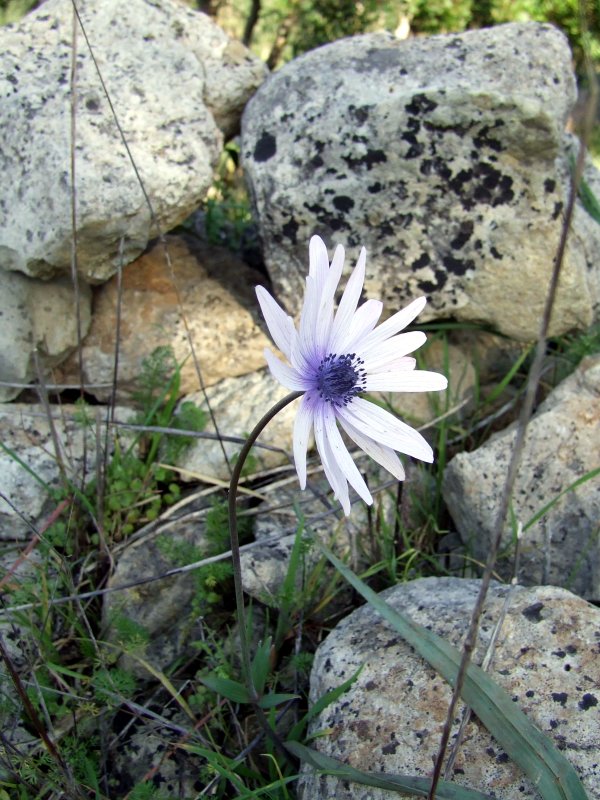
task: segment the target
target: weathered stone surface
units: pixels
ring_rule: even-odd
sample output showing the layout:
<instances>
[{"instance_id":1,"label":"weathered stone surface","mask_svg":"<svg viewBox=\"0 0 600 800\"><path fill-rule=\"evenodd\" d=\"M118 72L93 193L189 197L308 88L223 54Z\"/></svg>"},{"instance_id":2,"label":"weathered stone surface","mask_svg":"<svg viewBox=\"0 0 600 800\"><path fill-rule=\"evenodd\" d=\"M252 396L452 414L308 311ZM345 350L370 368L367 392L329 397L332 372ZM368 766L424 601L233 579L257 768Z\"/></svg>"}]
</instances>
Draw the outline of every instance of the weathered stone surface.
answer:
<instances>
[{"instance_id":1,"label":"weathered stone surface","mask_svg":"<svg viewBox=\"0 0 600 800\"><path fill-rule=\"evenodd\" d=\"M430 301L423 319L450 316L485 322L514 337L526 340L536 336L568 192L569 163L563 130L576 91L569 50L564 36L552 26L524 22L452 35L398 41L386 34L370 34L336 42L300 57L273 74L247 105L242 122L242 152L269 268L277 294L292 313L298 310L306 271L305 246L313 232L353 249L364 243L368 251L366 295L383 299L389 312L416 296L428 294ZM554 333L589 324L599 303L600 226L577 204L551 328Z\"/></svg>"},{"instance_id":2,"label":"weathered stone surface","mask_svg":"<svg viewBox=\"0 0 600 800\"><path fill-rule=\"evenodd\" d=\"M159 346L169 345L181 370L181 395L198 390L199 381L189 344L186 322L205 386L211 385L223 379L251 372L265 365L263 350L270 342L259 326L253 288L262 278L225 249L201 246L190 239L171 236L166 239L167 249L160 243L123 270L120 309L120 336L118 370L118 396L126 397L140 388L137 382L142 372L142 362ZM116 275L96 292L91 329L82 348L85 381L91 384L109 384L113 381L119 291L118 280ZM63 369L62 381L71 383L77 374L77 360L73 357ZM92 391L101 399L110 397L110 389Z\"/></svg>"},{"instance_id":3,"label":"weathered stone surface","mask_svg":"<svg viewBox=\"0 0 600 800\"><path fill-rule=\"evenodd\" d=\"M600 599L600 545L598 539L598 521L600 517L600 476L595 477L558 498L571 484L599 466L600 436L600 356L586 358L576 372L560 384L539 408L529 427L513 495L513 508L516 519L524 525L547 504L557 498L557 502L525 533L521 545L519 581L526 584L550 583L568 588L589 599ZM497 514L499 501L515 439L515 425L493 436L477 451L455 455L444 474L443 495L462 539L478 560L485 561ZM512 540L511 528L507 525L502 543L508 548ZM511 566L507 563L499 563L498 569L508 577Z\"/></svg>"},{"instance_id":4,"label":"weathered stone surface","mask_svg":"<svg viewBox=\"0 0 600 800\"><path fill-rule=\"evenodd\" d=\"M266 369L242 377L226 379L207 389L207 396L220 433L223 438L222 446L218 440L200 438L185 451L177 465L185 471L181 473L184 479L198 475L228 481L230 477L230 470L227 466L223 453L223 447L231 464L241 449L247 435L274 404L290 392L275 381ZM256 457L256 470L269 469L289 462L296 401L284 409L271 420L258 439L258 445L266 445L268 449L256 445L251 453ZM184 398L185 402L192 402L207 411L207 405L203 393L197 392ZM204 432L214 436L216 432L210 420Z\"/></svg>"},{"instance_id":5,"label":"weathered stone surface","mask_svg":"<svg viewBox=\"0 0 600 800\"><path fill-rule=\"evenodd\" d=\"M267 505L260 508L255 520L254 529L255 541L241 549L241 562L244 590L247 594L265 604L278 608L281 602L281 590L289 569L291 555L300 525L303 538L300 557L301 565L295 573L297 589L311 585L311 571L324 556L314 542L320 541L342 558L350 557L354 569L361 571L373 563L372 543L373 537L371 526L384 519L389 526L394 524L396 510L395 498L385 493L375 498L375 508L369 509L361 499L354 503L349 517L343 516L339 504L331 498L329 487L318 462L309 471L308 489L302 493L299 488L295 471L284 485L261 490ZM364 456L358 459L359 468L364 472L368 472L369 484L374 494L383 470ZM339 602L344 590L342 586L335 599ZM301 524L296 509L302 514ZM332 573L333 567L324 567Z\"/></svg>"},{"instance_id":6,"label":"weathered stone surface","mask_svg":"<svg viewBox=\"0 0 600 800\"><path fill-rule=\"evenodd\" d=\"M430 776L451 694L449 687L372 608L366 604L340 623L317 650L311 678L311 697L313 702L364 666L354 685L322 713L312 726L312 732L330 730L327 734L315 737L314 744L321 752L340 759L358 769ZM559 587L514 588L493 584L486 606L480 636L484 648L488 644L509 590L508 610L497 645L490 674L527 715L562 750L578 772L591 798L599 798L600 768L597 755L600 744L597 724L600 677L599 640L600 610ZM394 587L383 594L389 604L459 647L479 588L479 581L454 578L427 578ZM521 800L539 797L533 785L509 759L497 742L475 717L470 722L454 768L452 781L507 800ZM348 783L333 777L319 777L305 768L300 793L302 800L382 800L398 796L390 792ZM475 658L480 662L483 652L481 644Z\"/></svg>"},{"instance_id":7,"label":"weathered stone surface","mask_svg":"<svg viewBox=\"0 0 600 800\"><path fill-rule=\"evenodd\" d=\"M62 361L77 345L78 337L75 295L70 279L66 277L44 282L13 273L6 272L0 269L0 381L17 384L26 384L36 376L34 350L38 353L39 367L43 372ZM82 284L79 288L80 335L84 337L89 328L91 313L91 293L89 287ZM0 401L4 402L17 396L21 391L20 387L0 386Z\"/></svg>"},{"instance_id":8,"label":"weathered stone surface","mask_svg":"<svg viewBox=\"0 0 600 800\"><path fill-rule=\"evenodd\" d=\"M180 222L196 207L210 184L223 141L235 128L244 103L264 78L265 66L240 45L231 41L208 17L170 0L132 0L126 4L113 0L79 2L78 9L125 138L155 212L159 229L165 232ZM0 28L0 90L2 94L2 191L0 195L0 267L44 278L70 267L72 234L70 149L72 100L70 74L73 50L73 6L69 0L50 0L17 25ZM79 27L77 31L76 120L75 137L78 268L89 282L103 281L115 272L118 264L132 261L158 232Z\"/></svg>"},{"instance_id":9,"label":"weathered stone surface","mask_svg":"<svg viewBox=\"0 0 600 800\"><path fill-rule=\"evenodd\" d=\"M153 669L164 670L177 659L193 654L193 641L201 637L201 610L193 605L199 573L192 571L169 578L165 578L106 595L104 600L103 615L109 641L122 649L121 665L136 676L148 679L151 675L143 662L150 664ZM204 514L193 514L182 520L173 520L152 533L128 544L118 556L116 567L109 581L109 587L117 587L149 577L159 577L173 568L187 565L207 555L207 540L203 524ZM129 635L127 622L121 623L120 617L133 622L140 633L138 641L133 646Z\"/></svg>"},{"instance_id":10,"label":"weathered stone surface","mask_svg":"<svg viewBox=\"0 0 600 800\"><path fill-rule=\"evenodd\" d=\"M80 479L87 474L91 477L95 468L96 433L94 412L90 411L92 426L82 426L80 409L65 404L54 414L52 423L61 452L56 453L50 425L42 405L11 404L0 407L0 439L8 450L0 449L0 474L2 478L2 492L11 504L0 498L0 540L31 538L33 532L27 523L35 524L42 513L49 496L43 484L55 490L61 486L58 459L62 459L67 477ZM116 412L115 419L125 422L131 413L120 407ZM30 470L25 469L11 454L12 451ZM106 419L98 407L99 420Z\"/></svg>"}]
</instances>

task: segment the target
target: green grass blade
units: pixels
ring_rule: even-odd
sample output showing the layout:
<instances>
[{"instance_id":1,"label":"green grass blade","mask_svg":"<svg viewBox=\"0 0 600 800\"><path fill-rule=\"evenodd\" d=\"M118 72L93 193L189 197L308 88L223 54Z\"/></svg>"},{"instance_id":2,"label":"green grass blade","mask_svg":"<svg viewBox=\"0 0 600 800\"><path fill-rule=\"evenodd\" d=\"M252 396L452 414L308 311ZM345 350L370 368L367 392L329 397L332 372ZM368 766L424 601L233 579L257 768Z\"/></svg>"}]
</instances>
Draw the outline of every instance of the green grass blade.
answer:
<instances>
[{"instance_id":1,"label":"green grass blade","mask_svg":"<svg viewBox=\"0 0 600 800\"><path fill-rule=\"evenodd\" d=\"M544 800L589 800L582 784L572 765L555 747L551 740L536 728L503 690L482 669L472 664L468 670L461 696L513 761L517 764L536 786ZM391 607L363 582L332 553L317 540L316 542L329 560L346 579L440 675L453 686L461 657L460 652L441 637L414 622Z\"/></svg>"},{"instance_id":2,"label":"green grass blade","mask_svg":"<svg viewBox=\"0 0 600 800\"><path fill-rule=\"evenodd\" d=\"M327 756L304 746L297 742L287 742L285 746L292 754L317 770L324 773L337 776L344 780L351 781L376 788L419 796L426 797L431 785L431 779L417 776L401 775L360 771L336 759ZM490 796L468 788L444 781L440 781L436 791L436 799L441 800L491 800Z\"/></svg>"}]
</instances>

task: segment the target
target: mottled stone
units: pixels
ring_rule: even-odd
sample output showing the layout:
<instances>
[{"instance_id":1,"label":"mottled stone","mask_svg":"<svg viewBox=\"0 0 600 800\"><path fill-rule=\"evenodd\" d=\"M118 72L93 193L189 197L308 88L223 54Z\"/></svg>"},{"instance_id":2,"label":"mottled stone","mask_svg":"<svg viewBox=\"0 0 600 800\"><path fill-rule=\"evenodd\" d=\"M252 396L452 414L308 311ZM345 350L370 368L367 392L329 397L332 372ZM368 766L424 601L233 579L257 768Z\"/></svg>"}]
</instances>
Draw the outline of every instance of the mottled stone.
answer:
<instances>
[{"instance_id":1,"label":"mottled stone","mask_svg":"<svg viewBox=\"0 0 600 800\"><path fill-rule=\"evenodd\" d=\"M89 328L91 315L91 293L89 287L83 284L79 286L79 331L78 327L76 295L69 278L64 277L49 281L31 279L19 274L6 272L0 269L0 380L17 386L0 386L0 402L14 399L22 390L22 386L37 377L35 357L37 351L39 369L43 376L53 366L60 363L77 345L79 337L84 337Z\"/></svg>"},{"instance_id":2,"label":"mottled stone","mask_svg":"<svg viewBox=\"0 0 600 800\"><path fill-rule=\"evenodd\" d=\"M70 269L72 255L71 130L72 109L76 109L75 142L76 228L78 268L89 282L103 281L115 272L118 265L129 262L143 250L149 238L182 222L198 205L210 185L224 139L235 130L244 103L265 77L265 65L217 27L209 17L170 0L85 0L76 6L112 104L112 110L80 27L74 24L74 9L70 0L49 0L15 26L0 27L0 87L3 140L0 203L0 267L44 278ZM77 52L76 95L72 96L71 73L73 52ZM151 217L147 199L152 203L155 219Z\"/></svg>"},{"instance_id":3,"label":"mottled stone","mask_svg":"<svg viewBox=\"0 0 600 800\"><path fill-rule=\"evenodd\" d=\"M141 536L126 545L116 556L116 567L109 580L109 587L115 588L146 578L158 577L157 580L105 595L103 610L103 617L108 640L119 649L121 666L136 676L147 679L152 676L145 664L156 670L166 670L175 660L193 655L194 649L193 643L202 636L202 614L207 609L194 605L200 572L192 571L167 578L160 577L170 570L199 560L207 555L207 539L204 527L206 512L185 514L183 519L175 519L161 526L150 534ZM131 633L136 630L140 633L134 645ZM127 621L133 623L135 627L128 626Z\"/></svg>"},{"instance_id":4,"label":"mottled stone","mask_svg":"<svg viewBox=\"0 0 600 800\"><path fill-rule=\"evenodd\" d=\"M317 650L311 678L311 698L313 702L363 668L352 687L324 710L311 726L311 733L323 732L312 741L320 752L344 761L357 769L430 776L451 695L450 688L369 605L364 605L340 623ZM490 674L540 730L549 736L577 770L591 799L597 798L600 781L598 714L600 675L600 610L558 587L508 587L493 583L482 620L480 642L474 661L480 662L506 600L507 612L496 647ZM479 588L479 581L454 578L426 578L393 587L382 595L391 606L460 647ZM505 800L525 800L539 797L536 789L475 717L469 722L451 780ZM397 794L315 774L305 767L299 793L302 800L388 800Z\"/></svg>"},{"instance_id":5,"label":"mottled stone","mask_svg":"<svg viewBox=\"0 0 600 800\"><path fill-rule=\"evenodd\" d=\"M29 404L11 404L0 407L0 438L6 449L0 450L0 473L2 477L2 492L6 500L0 498L0 540L31 538L33 533L29 523L34 526L44 510L54 510L54 504L47 507L50 491L62 487L59 459L63 465L66 477L80 480L87 476L92 477L96 468L96 419L101 424L106 417L107 409L88 410L91 425L82 424L82 410L65 404L53 415L51 428L44 406ZM130 414L126 409L117 408L114 420L126 421Z\"/></svg>"},{"instance_id":6,"label":"mottled stone","mask_svg":"<svg viewBox=\"0 0 600 800\"><path fill-rule=\"evenodd\" d=\"M600 514L600 475L584 482L572 491L566 491L570 485L599 466L600 436L600 356L586 358L575 373L561 383L540 406L528 427L522 458L513 493L512 506L515 519L526 527L521 546L519 581L526 584L550 583L568 588L589 599L598 600L600 596L600 547L598 533ZM456 454L445 471L443 489L444 498L463 541L478 561L486 560L509 462L513 451L516 432L514 425L493 436L474 452ZM503 534L502 549L511 548L513 533L508 523ZM497 564L500 574L509 577L512 566L510 557ZM557 500L536 523L527 529L528 521L548 504Z\"/></svg>"},{"instance_id":7,"label":"mottled stone","mask_svg":"<svg viewBox=\"0 0 600 800\"><path fill-rule=\"evenodd\" d=\"M190 339L204 384L213 385L222 379L245 374L264 366L264 348L270 342L259 326L254 288L262 277L225 249L201 245L190 238L168 236L165 245L159 243L123 270L119 304L119 284L117 275L98 289L95 297L93 322L82 348L83 373L86 383L112 385L119 314L120 320L117 391L119 397L126 398L140 389L139 381L143 363L158 346L170 346L181 369L180 395L197 391L200 382L195 361L191 354ZM74 356L62 370L62 380L68 383L75 379L79 366ZM110 389L91 389L101 400L110 397Z\"/></svg>"},{"instance_id":8,"label":"mottled stone","mask_svg":"<svg viewBox=\"0 0 600 800\"><path fill-rule=\"evenodd\" d=\"M564 128L576 91L567 39L552 25L516 23L458 34L397 40L386 34L370 34L338 41L299 57L272 75L247 105L242 122L242 154L264 246L266 262L278 295L292 313L298 311L306 269L306 245L311 234L320 233L327 242L344 244L357 257L360 244L368 250L365 293L383 299L389 312L423 293L431 300L422 319L447 317L484 322L513 337L527 340L536 336L568 194L570 167ZM577 203L551 327L553 333L589 325L600 303L599 272L600 226Z\"/></svg>"},{"instance_id":9,"label":"mottled stone","mask_svg":"<svg viewBox=\"0 0 600 800\"><path fill-rule=\"evenodd\" d=\"M223 438L222 443L218 441L214 425L210 418L204 432L213 438L200 438L185 450L177 465L183 469L182 478L193 478L195 474L223 481L229 481L231 467L227 463L223 454L224 448L231 465L241 449L247 435L274 404L285 397L290 392L276 382L266 369L242 377L226 379L207 389L206 396L200 391L185 397L184 402L192 402L208 412L207 399L215 419L219 433ZM265 428L252 452L257 470L268 469L290 462L290 456L296 400L274 417Z\"/></svg>"}]
</instances>

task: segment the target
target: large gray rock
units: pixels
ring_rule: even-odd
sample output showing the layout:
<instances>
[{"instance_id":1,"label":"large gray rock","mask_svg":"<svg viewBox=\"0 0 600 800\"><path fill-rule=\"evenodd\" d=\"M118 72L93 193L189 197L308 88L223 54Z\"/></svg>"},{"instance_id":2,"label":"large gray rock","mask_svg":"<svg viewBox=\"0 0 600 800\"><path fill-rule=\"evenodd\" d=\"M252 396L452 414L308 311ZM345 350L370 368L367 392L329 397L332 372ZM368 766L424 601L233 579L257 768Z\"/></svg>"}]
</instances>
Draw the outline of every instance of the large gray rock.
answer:
<instances>
[{"instance_id":1,"label":"large gray rock","mask_svg":"<svg viewBox=\"0 0 600 800\"><path fill-rule=\"evenodd\" d=\"M95 292L94 315L89 333L82 346L83 374L87 384L109 386L104 389L90 389L96 396L104 400L110 397L113 378L119 313L120 323L117 392L120 399L140 390L139 379L142 373L142 363L158 346L169 346L180 369L180 394L187 394L198 390L199 380L194 359L191 355L190 338L205 386L211 385L223 379L247 373L264 366L264 348L271 343L259 327L253 286L260 281L260 275L251 270L228 250L197 245L192 239L170 236L166 238L166 247L159 243L123 270L121 286L116 275ZM73 383L78 375L78 356L74 355L61 369L60 382Z\"/></svg>"},{"instance_id":2,"label":"large gray rock","mask_svg":"<svg viewBox=\"0 0 600 800\"><path fill-rule=\"evenodd\" d=\"M184 397L184 401L194 403L208 413L207 397L220 434L224 437L222 445L217 438L211 416L204 432L213 438L200 438L187 448L179 460L178 467L182 468L182 479L192 479L196 476L203 480L229 481L230 470L223 454L224 449L231 465L241 449L247 435L274 404L289 394L265 369L239 377L225 379L207 389L206 396L200 391ZM252 452L257 470L270 469L290 461L289 453L292 445L292 433L297 402L296 400L273 418L265 428Z\"/></svg>"},{"instance_id":3,"label":"large gray rock","mask_svg":"<svg viewBox=\"0 0 600 800\"><path fill-rule=\"evenodd\" d=\"M0 401L4 402L17 396L21 390L19 386L27 383L37 376L35 358L37 351L39 368L43 375L48 369L61 362L77 345L79 337L85 336L89 328L91 316L91 290L84 284L79 285L79 317L80 331L78 329L76 296L70 278L62 277L49 281L31 279L17 273L4 272L0 268L0 381L15 385L0 386Z\"/></svg>"},{"instance_id":4,"label":"large gray rock","mask_svg":"<svg viewBox=\"0 0 600 800\"><path fill-rule=\"evenodd\" d=\"M556 501L541 518L525 532L521 545L519 581L526 584L550 583L568 588L589 599L600 600L600 547L597 522L600 518L600 475L561 496L562 492L588 472L600 467L600 356L586 358L575 373L561 383L548 397L529 424L521 463L514 489L512 503L515 518L524 525L547 504ZM476 559L485 562L498 511L499 500L515 442L515 424L495 435L475 452L456 454L445 471L443 489L444 498L463 541ZM497 569L507 577L511 576L511 558L499 562ZM503 548L512 548L512 527L507 524L503 537Z\"/></svg>"},{"instance_id":5,"label":"large gray rock","mask_svg":"<svg viewBox=\"0 0 600 800\"><path fill-rule=\"evenodd\" d=\"M179 658L188 657L194 653L194 641L202 637L202 612L207 610L196 604L200 572L191 571L169 578L165 578L105 595L103 616L107 637L121 658L121 665L133 674L146 679L151 676L145 664L150 664L153 669L164 670ZM127 543L116 559L116 566L108 585L114 588L147 578L158 577L173 569L200 560L208 554L209 541L204 528L206 509L163 524L153 532Z\"/></svg>"},{"instance_id":6,"label":"large gray rock","mask_svg":"<svg viewBox=\"0 0 600 800\"><path fill-rule=\"evenodd\" d=\"M568 191L569 163L564 136L565 124L576 93L567 39L553 26L524 22L459 34L398 41L386 34L370 34L336 42L294 60L271 76L247 105L242 122L242 155L265 248L265 257L279 297L293 313L298 310L306 272L306 245L313 232L354 249L364 244L368 252L366 295L383 299L391 311L415 296L426 294L430 299L424 318L453 316L461 320L481 320L518 339L535 338L558 240ZM552 321L552 333L589 325L599 301L600 271L600 228L578 204Z\"/></svg>"},{"instance_id":7,"label":"large gray rock","mask_svg":"<svg viewBox=\"0 0 600 800\"><path fill-rule=\"evenodd\" d=\"M62 405L50 421L43 405L15 404L0 405L0 439L5 447L0 450L0 471L4 499L0 499L0 541L32 538L31 525L36 526L42 514L55 510L56 504L50 497L52 491L58 492L62 487L60 461L66 478L79 481L86 476L94 476L97 438L96 420L106 419L106 411L97 410L98 417L89 409L88 424L84 424L82 410L74 406ZM125 422L133 413L118 407L114 419Z\"/></svg>"},{"instance_id":8,"label":"large gray rock","mask_svg":"<svg viewBox=\"0 0 600 800\"><path fill-rule=\"evenodd\" d=\"M362 666L356 682L315 720L310 732L322 732L312 742L322 753L342 760L357 769L430 776L451 694L450 688L369 605L364 605L340 623L317 650L311 677L311 698L313 702L352 676ZM476 659L479 663L510 590L508 609L495 652L490 674L541 731L548 735L578 771L591 800L598 800L600 782L598 712L600 665L596 652L600 610L558 587L510 588L494 583L486 605ZM479 588L479 581L454 578L427 578L394 587L382 595L393 607L460 647ZM451 780L505 800L538 799L537 790L475 717L468 725ZM354 784L332 777L320 777L305 768L300 793L301 800L392 800L397 794Z\"/></svg>"},{"instance_id":9,"label":"large gray rock","mask_svg":"<svg viewBox=\"0 0 600 800\"><path fill-rule=\"evenodd\" d=\"M83 0L77 7L130 152L126 149L83 35L77 26L76 124L75 137L78 267L89 282L102 281L141 252L150 237L179 224L197 205L211 183L224 138L234 131L245 102L264 78L265 66L240 45L231 41L208 17L170 0ZM17 25L0 28L0 82L3 98L0 120L3 131L2 168L3 179L0 197L0 267L44 278L70 268L72 232L70 163L72 98L70 74L73 51L73 6L70 0L49 0ZM156 214L156 224L152 222L145 197L129 157L131 153Z\"/></svg>"}]
</instances>

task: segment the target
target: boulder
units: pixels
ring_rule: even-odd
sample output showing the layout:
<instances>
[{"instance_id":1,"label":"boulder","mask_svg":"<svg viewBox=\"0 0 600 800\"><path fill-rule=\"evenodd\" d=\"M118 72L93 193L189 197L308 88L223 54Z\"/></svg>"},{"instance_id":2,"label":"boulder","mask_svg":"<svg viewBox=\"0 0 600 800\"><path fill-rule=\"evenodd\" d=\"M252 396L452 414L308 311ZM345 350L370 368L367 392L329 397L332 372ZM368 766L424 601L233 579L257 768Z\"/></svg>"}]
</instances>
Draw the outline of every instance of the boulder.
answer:
<instances>
[{"instance_id":1,"label":"boulder","mask_svg":"<svg viewBox=\"0 0 600 800\"><path fill-rule=\"evenodd\" d=\"M231 466L241 449L248 434L274 404L289 394L265 369L241 377L225 379L207 389L206 396L200 391L184 397L183 402L193 402L208 413L210 405L222 442L217 437L214 422L210 420L201 436L185 450L177 465L181 470L181 478L222 482L229 482ZM253 450L256 470L270 469L290 462L289 452L292 445L292 434L297 400L282 410L265 428ZM228 465L223 454L223 448L227 454Z\"/></svg>"},{"instance_id":2,"label":"boulder","mask_svg":"<svg viewBox=\"0 0 600 800\"><path fill-rule=\"evenodd\" d=\"M344 244L357 258L360 244L368 251L365 293L384 300L389 313L416 296L427 295L430 301L421 319L448 317L485 323L512 337L524 340L535 338L559 238L569 189L570 145L563 132L576 91L567 39L551 24L513 23L465 33L398 40L387 34L367 34L332 43L297 58L272 75L248 103L242 121L243 161L265 250L265 259L279 298L293 314L298 311L306 272L306 245L312 233L320 233L328 242ZM550 333L589 326L600 301L600 227L577 202Z\"/></svg>"},{"instance_id":3,"label":"boulder","mask_svg":"<svg viewBox=\"0 0 600 800\"><path fill-rule=\"evenodd\" d=\"M158 671L166 670L175 660L194 655L194 641L202 638L202 612L207 610L196 604L200 572L196 570L104 595L103 617L111 652L116 648L122 667L137 677L148 679L152 676L145 664ZM209 541L204 530L205 511L189 514L183 519L172 519L147 535L132 538L117 555L116 567L109 581L109 587L114 588L148 578L159 577L170 570L200 560L208 554Z\"/></svg>"},{"instance_id":4,"label":"boulder","mask_svg":"<svg viewBox=\"0 0 600 800\"><path fill-rule=\"evenodd\" d=\"M51 492L61 489L61 463L67 480L91 479L96 468L97 422L106 418L106 413L99 408L94 412L88 409L87 415L78 407L65 404L56 410L50 421L43 405L15 404L0 405L0 440L4 445L0 452L0 470L4 498L0 499L0 541L30 539L42 514L54 510L56 503L50 499ZM127 409L117 408L114 419L125 422L130 415Z\"/></svg>"},{"instance_id":5,"label":"boulder","mask_svg":"<svg viewBox=\"0 0 600 800\"><path fill-rule=\"evenodd\" d=\"M430 776L451 696L450 686L367 604L342 621L318 648L311 676L310 694L312 703L362 669L354 684L331 704L312 722L313 747L358 769L425 776ZM542 732L549 736L575 767L591 798L597 798L600 772L597 755L600 742L597 723L598 687L600 683L600 663L597 657L597 630L600 623L600 610L558 587L513 588L493 583L485 608L475 661L480 663L506 601L507 609L489 673ZM460 647L481 582L456 578L425 578L393 587L382 595L392 607ZM532 800L540 795L534 787L475 716L468 725L450 780L504 800ZM300 800L390 800L398 794L347 782L336 777L320 776L304 767L299 794Z\"/></svg>"},{"instance_id":6,"label":"boulder","mask_svg":"<svg viewBox=\"0 0 600 800\"><path fill-rule=\"evenodd\" d=\"M199 388L199 379L190 346L189 334L204 384L211 385L223 379L245 374L265 365L263 350L270 342L259 326L253 287L262 278L226 249L202 246L191 238L168 236L165 245L159 243L123 270L121 288L116 275L96 291L93 322L82 348L84 380L92 385L113 383L118 314L120 322L117 393L124 400L140 389L139 381L143 363L158 346L169 346L181 370L180 392L187 395ZM78 374L78 359L74 357L62 368L61 382L72 383ZM106 400L112 391L108 389L91 389L99 399Z\"/></svg>"},{"instance_id":7,"label":"boulder","mask_svg":"<svg viewBox=\"0 0 600 800\"><path fill-rule=\"evenodd\" d=\"M80 283L78 290L79 304L79 331L76 296L71 281L68 277L60 277L50 281L32 279L17 273L6 272L0 269L0 381L13 385L0 385L0 402L11 400L21 392L22 386L37 377L37 368L43 375L50 368L59 363L77 346L78 338L85 336L89 328L91 315L91 291L87 285ZM36 367L35 358L36 351L39 359Z\"/></svg>"},{"instance_id":8,"label":"boulder","mask_svg":"<svg viewBox=\"0 0 600 800\"><path fill-rule=\"evenodd\" d=\"M266 69L262 62L220 30L209 17L170 0L87 0L79 3L77 20L71 0L49 0L17 25L0 28L0 71L3 99L0 120L3 129L2 188L0 195L0 268L45 278L70 269L72 240L71 139L74 135L78 270L87 282L102 282L116 271L118 264L129 263L144 249L150 237L174 227L195 209L211 183L224 138L234 133L245 102L263 80ZM71 66L76 52L75 96L72 92Z\"/></svg>"},{"instance_id":9,"label":"boulder","mask_svg":"<svg viewBox=\"0 0 600 800\"><path fill-rule=\"evenodd\" d=\"M600 356L587 357L575 372L561 383L540 406L528 427L522 458L513 493L512 506L515 519L524 525L518 581L525 584L550 583L568 588L589 599L600 600L600 547L597 522L600 518L600 478L598 474L570 490L571 486L599 466L600 436ZM478 561L486 561L497 515L500 498L515 440L516 428L515 424L494 435L476 451L457 454L448 465L444 474L443 495L463 542ZM513 532L509 522L503 534L502 549L507 557L496 566L500 574L508 578L512 571ZM534 524L528 525L548 504L547 510Z\"/></svg>"}]
</instances>

